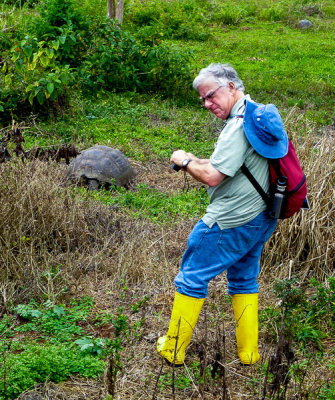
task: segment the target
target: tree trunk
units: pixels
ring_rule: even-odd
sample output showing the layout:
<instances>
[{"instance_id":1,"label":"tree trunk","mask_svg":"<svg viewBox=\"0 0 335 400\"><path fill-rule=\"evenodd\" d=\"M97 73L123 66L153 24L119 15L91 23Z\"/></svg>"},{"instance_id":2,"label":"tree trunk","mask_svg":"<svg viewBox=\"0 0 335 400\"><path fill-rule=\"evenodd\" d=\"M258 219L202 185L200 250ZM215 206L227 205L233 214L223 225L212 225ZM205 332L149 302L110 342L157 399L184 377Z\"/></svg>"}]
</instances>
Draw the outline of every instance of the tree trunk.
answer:
<instances>
[{"instance_id":1,"label":"tree trunk","mask_svg":"<svg viewBox=\"0 0 335 400\"><path fill-rule=\"evenodd\" d=\"M115 18L115 0L107 0L107 16L111 19Z\"/></svg>"},{"instance_id":2,"label":"tree trunk","mask_svg":"<svg viewBox=\"0 0 335 400\"><path fill-rule=\"evenodd\" d=\"M117 0L116 11L116 18L120 25L122 24L123 20L123 14L124 4L124 0Z\"/></svg>"}]
</instances>

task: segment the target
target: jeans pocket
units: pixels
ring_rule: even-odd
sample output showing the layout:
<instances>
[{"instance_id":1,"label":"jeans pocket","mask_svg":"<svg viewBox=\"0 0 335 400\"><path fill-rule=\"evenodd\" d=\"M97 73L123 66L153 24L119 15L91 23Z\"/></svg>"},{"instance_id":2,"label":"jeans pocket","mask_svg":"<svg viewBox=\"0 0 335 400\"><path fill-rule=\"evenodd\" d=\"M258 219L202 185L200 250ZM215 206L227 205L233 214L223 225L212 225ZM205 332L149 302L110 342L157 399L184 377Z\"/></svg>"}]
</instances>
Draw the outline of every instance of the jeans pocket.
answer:
<instances>
[{"instance_id":1,"label":"jeans pocket","mask_svg":"<svg viewBox=\"0 0 335 400\"><path fill-rule=\"evenodd\" d=\"M242 256L248 252L254 245L259 239L259 234L263 225L252 221L251 222L242 226L223 230L220 236L218 244L226 250L224 251L229 251L233 253L239 254Z\"/></svg>"},{"instance_id":2,"label":"jeans pocket","mask_svg":"<svg viewBox=\"0 0 335 400\"><path fill-rule=\"evenodd\" d=\"M188 248L196 249L199 248L206 234L211 230L201 219L195 226L189 236L188 241Z\"/></svg>"}]
</instances>

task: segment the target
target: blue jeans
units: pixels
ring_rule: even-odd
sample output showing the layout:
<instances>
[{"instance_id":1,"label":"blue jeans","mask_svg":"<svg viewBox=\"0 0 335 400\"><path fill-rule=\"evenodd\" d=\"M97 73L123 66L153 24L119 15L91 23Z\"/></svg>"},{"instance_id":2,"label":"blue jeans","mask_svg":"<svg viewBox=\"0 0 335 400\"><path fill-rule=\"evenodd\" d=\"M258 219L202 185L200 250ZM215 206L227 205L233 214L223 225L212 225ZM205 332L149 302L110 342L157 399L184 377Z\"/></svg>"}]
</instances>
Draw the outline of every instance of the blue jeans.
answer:
<instances>
[{"instance_id":1,"label":"blue jeans","mask_svg":"<svg viewBox=\"0 0 335 400\"><path fill-rule=\"evenodd\" d=\"M208 282L227 269L228 287L228 294L254 293L258 292L257 278L259 273L259 261L264 243L269 239L275 228L277 220L271 219L265 211L243 226L221 230L216 223L211 229L201 220L195 225L188 239L188 247L182 259L180 272L175 279L175 283L178 293L197 298L203 298L208 295Z\"/></svg>"}]
</instances>

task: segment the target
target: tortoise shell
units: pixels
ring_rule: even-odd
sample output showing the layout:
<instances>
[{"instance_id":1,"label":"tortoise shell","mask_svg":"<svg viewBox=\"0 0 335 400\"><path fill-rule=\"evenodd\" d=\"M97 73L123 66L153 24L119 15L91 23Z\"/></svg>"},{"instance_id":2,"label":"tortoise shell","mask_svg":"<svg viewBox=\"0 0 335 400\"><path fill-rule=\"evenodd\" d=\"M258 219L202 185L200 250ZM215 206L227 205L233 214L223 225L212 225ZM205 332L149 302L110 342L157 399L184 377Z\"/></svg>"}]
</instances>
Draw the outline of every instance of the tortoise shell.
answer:
<instances>
[{"instance_id":1,"label":"tortoise shell","mask_svg":"<svg viewBox=\"0 0 335 400\"><path fill-rule=\"evenodd\" d=\"M128 186L134 179L136 175L136 171L131 166L127 158L120 150L101 145L98 145L93 147L86 149L71 162L68 168L68 176L73 179L86 178L89 182L90 186L96 186L102 183L115 184L119 186ZM95 181L96 185L92 185L90 181Z\"/></svg>"}]
</instances>

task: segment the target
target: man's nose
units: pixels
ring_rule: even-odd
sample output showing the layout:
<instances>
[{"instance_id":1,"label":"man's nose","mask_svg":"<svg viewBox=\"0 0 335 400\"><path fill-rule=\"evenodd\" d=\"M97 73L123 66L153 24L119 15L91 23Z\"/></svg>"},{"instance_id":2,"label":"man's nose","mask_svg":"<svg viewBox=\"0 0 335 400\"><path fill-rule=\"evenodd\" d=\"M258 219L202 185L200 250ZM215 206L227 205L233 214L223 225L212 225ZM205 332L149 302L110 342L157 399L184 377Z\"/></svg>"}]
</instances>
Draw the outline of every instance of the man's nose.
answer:
<instances>
[{"instance_id":1,"label":"man's nose","mask_svg":"<svg viewBox=\"0 0 335 400\"><path fill-rule=\"evenodd\" d=\"M204 106L208 109L212 104L212 100L210 98L206 98L204 104Z\"/></svg>"}]
</instances>

